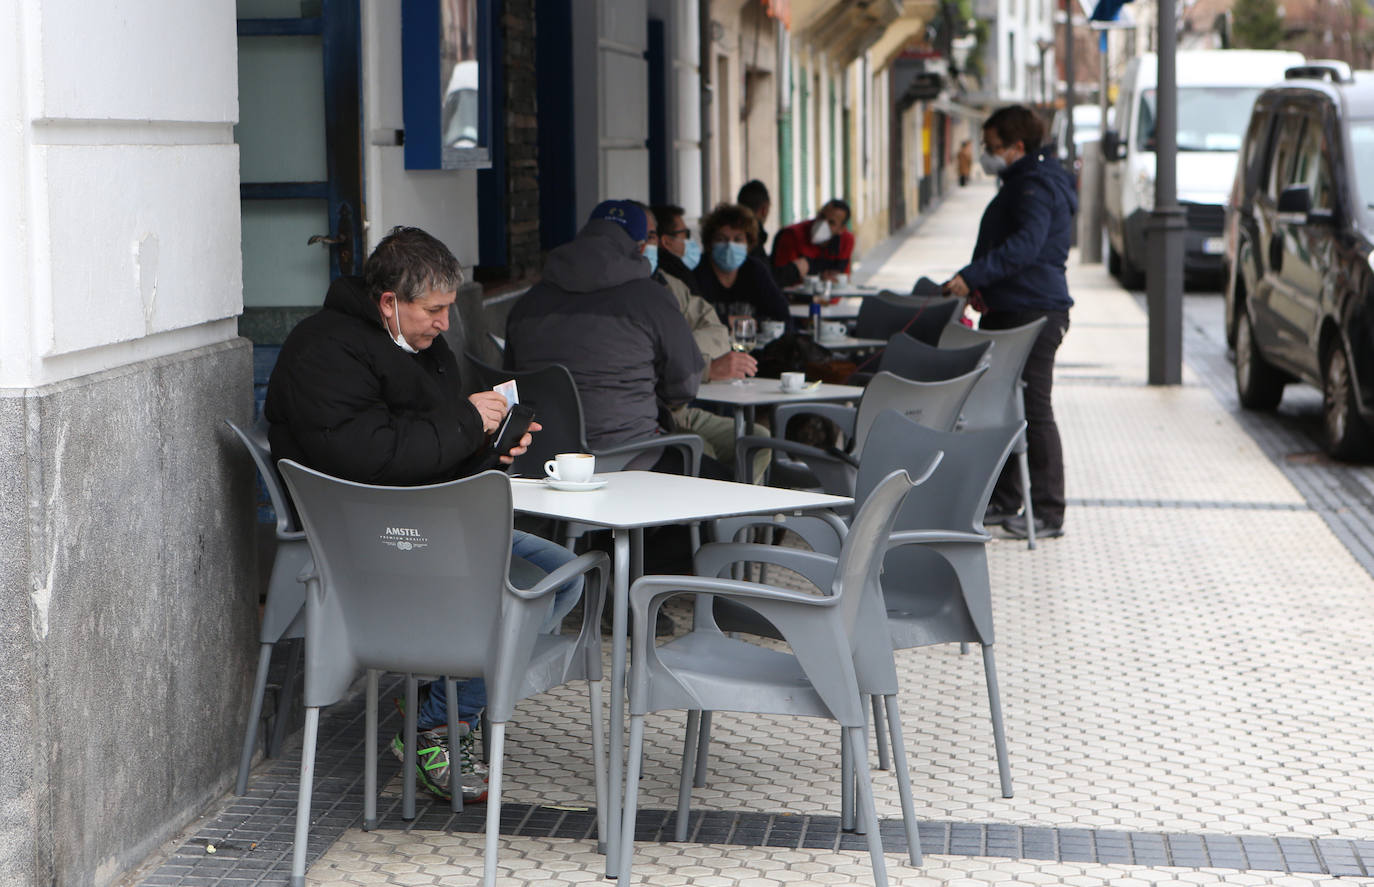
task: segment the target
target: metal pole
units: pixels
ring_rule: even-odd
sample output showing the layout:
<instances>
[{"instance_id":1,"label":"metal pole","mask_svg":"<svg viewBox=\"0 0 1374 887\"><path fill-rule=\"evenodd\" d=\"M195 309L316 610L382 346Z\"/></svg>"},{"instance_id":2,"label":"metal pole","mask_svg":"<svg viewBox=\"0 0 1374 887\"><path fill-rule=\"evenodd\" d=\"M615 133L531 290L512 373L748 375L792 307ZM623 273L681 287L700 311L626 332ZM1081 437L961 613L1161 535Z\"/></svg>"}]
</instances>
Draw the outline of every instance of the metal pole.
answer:
<instances>
[{"instance_id":1,"label":"metal pole","mask_svg":"<svg viewBox=\"0 0 1374 887\"><path fill-rule=\"evenodd\" d=\"M1065 103L1068 169L1073 172L1076 156L1076 147L1074 141L1074 133L1073 110L1075 102L1075 64L1073 22L1073 15L1075 0L1065 0L1065 24L1064 29L1065 51Z\"/></svg>"},{"instance_id":2,"label":"metal pole","mask_svg":"<svg viewBox=\"0 0 1374 887\"><path fill-rule=\"evenodd\" d=\"M780 19L776 27L777 55L777 101L779 172L778 193L779 206L777 220L774 225L776 231L793 221L793 185L792 162L793 143L792 120L792 90L790 36L783 23Z\"/></svg>"},{"instance_id":3,"label":"metal pole","mask_svg":"<svg viewBox=\"0 0 1374 887\"><path fill-rule=\"evenodd\" d=\"M699 31L699 74L701 103L700 110L702 211L704 216L714 205L711 172L712 155L714 151L712 119L715 112L714 84L710 74L710 64L714 53L709 2L702 2L699 7L698 21Z\"/></svg>"},{"instance_id":4,"label":"metal pole","mask_svg":"<svg viewBox=\"0 0 1374 887\"><path fill-rule=\"evenodd\" d=\"M1148 339L1148 382L1153 385L1181 384L1183 323L1183 259L1185 220L1183 209L1178 205L1176 171L1177 145L1176 19L1174 2L1159 3L1157 27L1158 50L1155 207L1147 227L1149 263L1147 271Z\"/></svg>"}]
</instances>

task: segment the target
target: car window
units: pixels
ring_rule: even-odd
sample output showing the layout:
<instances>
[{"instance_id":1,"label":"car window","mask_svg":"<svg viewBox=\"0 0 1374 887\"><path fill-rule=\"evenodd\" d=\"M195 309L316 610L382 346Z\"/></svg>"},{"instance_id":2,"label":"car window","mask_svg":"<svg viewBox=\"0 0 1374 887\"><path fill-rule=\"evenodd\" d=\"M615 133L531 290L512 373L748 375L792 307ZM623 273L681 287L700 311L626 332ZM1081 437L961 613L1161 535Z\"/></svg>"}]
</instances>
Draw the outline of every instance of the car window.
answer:
<instances>
[{"instance_id":1,"label":"car window","mask_svg":"<svg viewBox=\"0 0 1374 887\"><path fill-rule=\"evenodd\" d=\"M1367 221L1374 225L1374 120L1355 120L1350 123L1350 133L1351 149L1350 160L1354 175L1354 187L1356 203L1360 206Z\"/></svg>"},{"instance_id":2,"label":"car window","mask_svg":"<svg viewBox=\"0 0 1374 887\"><path fill-rule=\"evenodd\" d=\"M1262 89L1255 87L1193 87L1178 87L1177 94L1177 147L1179 151L1205 152L1210 151L1235 151L1239 148L1256 99ZM1156 119L1156 89L1142 91L1139 124L1136 136L1137 148L1154 151Z\"/></svg>"},{"instance_id":3,"label":"car window","mask_svg":"<svg viewBox=\"0 0 1374 887\"><path fill-rule=\"evenodd\" d=\"M1254 112L1244 143L1244 154L1241 167L1245 172L1246 187L1252 187L1263 178L1263 163L1269 154L1274 116L1272 106Z\"/></svg>"},{"instance_id":4,"label":"car window","mask_svg":"<svg viewBox=\"0 0 1374 887\"><path fill-rule=\"evenodd\" d=\"M1277 200L1278 195L1287 184L1291 183L1290 173L1301 135L1304 116L1289 110L1280 114L1277 123L1278 129L1271 163L1266 173L1266 192L1272 199Z\"/></svg>"},{"instance_id":5,"label":"car window","mask_svg":"<svg viewBox=\"0 0 1374 887\"><path fill-rule=\"evenodd\" d=\"M1311 197L1311 206L1315 209L1332 209L1332 202L1330 169L1325 154L1325 141L1320 116L1308 116L1305 120L1302 138L1298 148L1291 178L1291 184L1308 186Z\"/></svg>"}]
</instances>

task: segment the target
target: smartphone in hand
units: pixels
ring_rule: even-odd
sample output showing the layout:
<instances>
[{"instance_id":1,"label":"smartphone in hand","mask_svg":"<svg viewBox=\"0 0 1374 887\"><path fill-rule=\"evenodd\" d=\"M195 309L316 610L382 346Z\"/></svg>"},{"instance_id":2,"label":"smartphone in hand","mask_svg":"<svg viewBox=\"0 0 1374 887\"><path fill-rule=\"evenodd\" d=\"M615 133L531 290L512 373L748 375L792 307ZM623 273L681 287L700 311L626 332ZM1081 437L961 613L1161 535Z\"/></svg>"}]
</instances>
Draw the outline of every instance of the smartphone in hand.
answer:
<instances>
[{"instance_id":1,"label":"smartphone in hand","mask_svg":"<svg viewBox=\"0 0 1374 887\"><path fill-rule=\"evenodd\" d=\"M528 406L517 403L511 406L493 438L491 452L498 456L508 454L510 450L517 447L535 418L535 411Z\"/></svg>"}]
</instances>

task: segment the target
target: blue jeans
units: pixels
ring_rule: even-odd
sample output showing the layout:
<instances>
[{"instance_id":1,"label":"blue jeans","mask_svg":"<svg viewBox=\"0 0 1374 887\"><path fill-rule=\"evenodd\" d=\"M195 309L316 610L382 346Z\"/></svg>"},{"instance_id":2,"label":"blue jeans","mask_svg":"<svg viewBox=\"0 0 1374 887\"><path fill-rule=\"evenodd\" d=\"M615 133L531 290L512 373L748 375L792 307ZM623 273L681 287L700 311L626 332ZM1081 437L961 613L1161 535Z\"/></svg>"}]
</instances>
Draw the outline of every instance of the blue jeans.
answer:
<instances>
[{"instance_id":1,"label":"blue jeans","mask_svg":"<svg viewBox=\"0 0 1374 887\"><path fill-rule=\"evenodd\" d=\"M537 536L516 530L512 536L512 558L525 561L547 574L552 572L575 557L567 548ZM579 576L554 592L542 630L547 634L556 631L565 617L575 606L582 596L583 579ZM485 684L481 677L458 683L457 693L458 719L473 726L487 704ZM448 722L447 706L443 680L428 684L429 694L417 713L417 728L424 731ZM518 577L520 565L513 560L511 573Z\"/></svg>"}]
</instances>

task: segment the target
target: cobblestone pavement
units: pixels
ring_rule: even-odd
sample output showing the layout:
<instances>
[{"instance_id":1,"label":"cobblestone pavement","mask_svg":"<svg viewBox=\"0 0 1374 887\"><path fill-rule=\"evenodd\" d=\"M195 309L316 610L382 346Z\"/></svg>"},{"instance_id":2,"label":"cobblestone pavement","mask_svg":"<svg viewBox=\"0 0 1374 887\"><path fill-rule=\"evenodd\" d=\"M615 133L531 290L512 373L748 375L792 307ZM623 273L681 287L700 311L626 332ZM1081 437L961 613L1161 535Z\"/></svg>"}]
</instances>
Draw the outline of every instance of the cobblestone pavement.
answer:
<instances>
[{"instance_id":1,"label":"cobblestone pavement","mask_svg":"<svg viewBox=\"0 0 1374 887\"><path fill-rule=\"evenodd\" d=\"M1366 630L1374 613L1374 583L1352 534L1332 528L1330 503L1292 478L1290 460L1224 395L1224 346L1211 339L1174 389L1145 386L1146 324L1140 305L1099 267L1071 265L1074 316L1057 365L1056 400L1068 468L1067 534L1030 551L1012 539L991 544L998 659L1016 797L999 797L980 658L950 646L901 651L902 708L926 865L914 870L903 857L897 793L891 772L874 774L891 878L895 884L1313 884L1374 872L1374 751L1369 720L1374 664ZM694 792L692 841L662 841L675 802L680 715L649 717L635 870L638 883L711 885L868 882L864 847L838 829L839 755L835 732L805 721L721 713L716 717L709 786ZM415 823L400 822L395 762L383 754L383 822L377 831L361 832L361 708L356 698L326 713L317 785L310 883L326 887L371 884L476 884L481 876L481 809L453 818L442 804L424 804ZM595 852L585 692L577 686L526 701L509 729L501 883L548 887L600 880L603 861ZM228 799L132 880L149 887L285 884L298 760L289 755L258 767L247 799ZM873 281L907 286L920 274L944 280L962 264L990 189L986 184L957 191L886 259ZM1191 339L1206 343L1214 298L1190 304Z\"/></svg>"}]
</instances>

